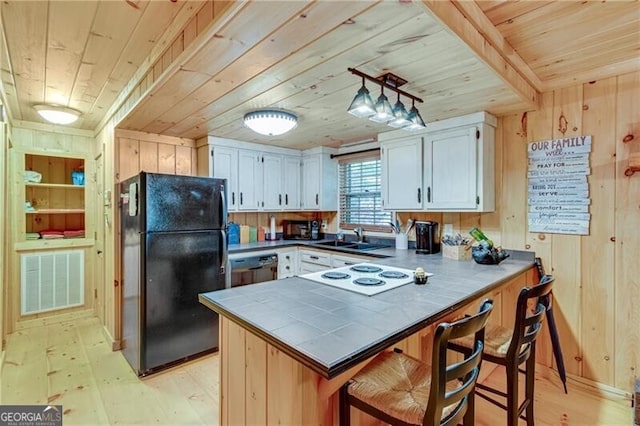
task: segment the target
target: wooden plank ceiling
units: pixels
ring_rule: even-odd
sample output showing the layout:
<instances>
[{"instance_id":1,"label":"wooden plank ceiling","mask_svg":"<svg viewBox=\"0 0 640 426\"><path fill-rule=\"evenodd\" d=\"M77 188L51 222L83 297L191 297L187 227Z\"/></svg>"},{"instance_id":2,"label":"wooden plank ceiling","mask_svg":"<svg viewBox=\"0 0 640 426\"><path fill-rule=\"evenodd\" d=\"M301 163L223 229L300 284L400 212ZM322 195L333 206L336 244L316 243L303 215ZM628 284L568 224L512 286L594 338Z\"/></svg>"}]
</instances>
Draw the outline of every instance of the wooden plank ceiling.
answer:
<instances>
[{"instance_id":1,"label":"wooden plank ceiling","mask_svg":"<svg viewBox=\"0 0 640 426\"><path fill-rule=\"evenodd\" d=\"M118 126L122 128L195 139L206 134L287 147L304 148L320 145L335 146L372 137L391 128L346 114L347 107L362 81L346 70L351 66L373 76L391 71L409 81L402 89L426 100L417 106L427 122L482 110L498 114L535 109L540 91L640 69L639 1L605 2L530 2L508 1L454 2L428 1L315 1L252 1L227 9L225 19L214 20L209 31L203 31L166 71L145 89L144 96ZM181 14L194 14L201 3L182 1L37 2L5 1L0 7L8 54L0 55L3 90L13 118L39 122L31 106L44 101L59 103L80 109L85 114L76 127L94 129L134 73L142 64L165 28ZM267 107L281 108L299 115L298 127L286 135L272 138L256 135L242 126L242 116L250 110ZM377 86L366 84L374 98L380 93ZM392 103L395 95L386 91Z\"/></svg>"}]
</instances>

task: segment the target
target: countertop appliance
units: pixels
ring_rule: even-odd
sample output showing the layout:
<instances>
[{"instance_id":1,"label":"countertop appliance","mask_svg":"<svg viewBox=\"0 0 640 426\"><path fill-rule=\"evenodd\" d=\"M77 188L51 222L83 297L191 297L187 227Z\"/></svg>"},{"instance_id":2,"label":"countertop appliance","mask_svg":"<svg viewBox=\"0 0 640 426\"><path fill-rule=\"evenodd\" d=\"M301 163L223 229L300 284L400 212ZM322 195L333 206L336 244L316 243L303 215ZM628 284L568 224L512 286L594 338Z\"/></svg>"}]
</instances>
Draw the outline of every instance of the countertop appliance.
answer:
<instances>
[{"instance_id":1,"label":"countertop appliance","mask_svg":"<svg viewBox=\"0 0 640 426\"><path fill-rule=\"evenodd\" d=\"M329 270L300 275L300 277L324 284L365 295L370 296L384 292L413 282L413 270L368 263L359 263ZM433 275L427 273L427 277Z\"/></svg>"},{"instance_id":2,"label":"countertop appliance","mask_svg":"<svg viewBox=\"0 0 640 426\"><path fill-rule=\"evenodd\" d=\"M317 220L283 220L283 239L288 240L316 240L322 238L319 229L319 225Z\"/></svg>"},{"instance_id":3,"label":"countertop appliance","mask_svg":"<svg viewBox=\"0 0 640 426\"><path fill-rule=\"evenodd\" d=\"M230 283L230 287L234 287L274 280L278 279L278 256L274 253L257 255L249 253L237 254L231 255L229 261L230 265L229 269Z\"/></svg>"},{"instance_id":4,"label":"countertop appliance","mask_svg":"<svg viewBox=\"0 0 640 426\"><path fill-rule=\"evenodd\" d=\"M158 174L144 172L121 183L123 323L123 354L138 375L143 376L168 366L217 349L218 343L218 315L198 302L198 294L224 288L227 262L226 219L226 180L201 177Z\"/></svg>"},{"instance_id":5,"label":"countertop appliance","mask_svg":"<svg viewBox=\"0 0 640 426\"><path fill-rule=\"evenodd\" d=\"M415 221L416 245L416 254L432 254L440 252L440 238L438 229L440 225L436 222L430 221Z\"/></svg>"}]
</instances>

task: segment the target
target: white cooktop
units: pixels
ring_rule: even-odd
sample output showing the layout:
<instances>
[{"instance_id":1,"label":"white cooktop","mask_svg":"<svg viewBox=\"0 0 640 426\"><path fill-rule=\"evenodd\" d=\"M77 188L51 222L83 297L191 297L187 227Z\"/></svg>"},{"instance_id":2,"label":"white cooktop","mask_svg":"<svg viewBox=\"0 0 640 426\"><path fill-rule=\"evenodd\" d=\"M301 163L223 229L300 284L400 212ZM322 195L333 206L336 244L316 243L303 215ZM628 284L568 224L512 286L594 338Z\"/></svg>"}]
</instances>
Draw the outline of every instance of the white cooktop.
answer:
<instances>
[{"instance_id":1,"label":"white cooktop","mask_svg":"<svg viewBox=\"0 0 640 426\"><path fill-rule=\"evenodd\" d=\"M412 270L368 263L358 263L360 264L346 266L329 270L300 275L300 277L324 284L350 291L370 296L414 282L414 271ZM353 283L357 280L363 280L363 284ZM426 274L429 276L433 274Z\"/></svg>"}]
</instances>

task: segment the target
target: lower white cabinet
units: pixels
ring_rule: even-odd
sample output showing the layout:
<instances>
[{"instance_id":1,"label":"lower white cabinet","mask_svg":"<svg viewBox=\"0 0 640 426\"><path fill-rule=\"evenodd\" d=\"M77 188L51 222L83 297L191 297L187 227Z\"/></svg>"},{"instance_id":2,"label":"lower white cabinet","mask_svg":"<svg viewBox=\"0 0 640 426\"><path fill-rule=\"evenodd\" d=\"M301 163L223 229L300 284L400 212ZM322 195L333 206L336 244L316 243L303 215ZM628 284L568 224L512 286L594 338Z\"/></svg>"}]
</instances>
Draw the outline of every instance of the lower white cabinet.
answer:
<instances>
[{"instance_id":1,"label":"lower white cabinet","mask_svg":"<svg viewBox=\"0 0 640 426\"><path fill-rule=\"evenodd\" d=\"M298 260L298 248L294 248L278 250L277 252L278 258L278 279L285 278L293 276L298 275Z\"/></svg>"},{"instance_id":2,"label":"lower white cabinet","mask_svg":"<svg viewBox=\"0 0 640 426\"><path fill-rule=\"evenodd\" d=\"M357 263L371 262L371 258L352 256L348 256L340 254L331 254L331 263L333 268L337 268L352 265L359 264Z\"/></svg>"},{"instance_id":3,"label":"lower white cabinet","mask_svg":"<svg viewBox=\"0 0 640 426\"><path fill-rule=\"evenodd\" d=\"M307 249L299 249L299 275L330 269L332 267L331 258L331 254L327 252Z\"/></svg>"}]
</instances>

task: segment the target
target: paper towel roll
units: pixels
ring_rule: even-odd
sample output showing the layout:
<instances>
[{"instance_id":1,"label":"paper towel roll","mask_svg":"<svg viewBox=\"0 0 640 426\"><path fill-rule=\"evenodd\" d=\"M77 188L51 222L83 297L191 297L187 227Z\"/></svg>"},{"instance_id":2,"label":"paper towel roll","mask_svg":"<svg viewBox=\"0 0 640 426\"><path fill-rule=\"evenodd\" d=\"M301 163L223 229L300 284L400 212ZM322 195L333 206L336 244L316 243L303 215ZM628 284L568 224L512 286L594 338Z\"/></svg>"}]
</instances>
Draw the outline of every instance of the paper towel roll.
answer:
<instances>
[{"instance_id":1,"label":"paper towel roll","mask_svg":"<svg viewBox=\"0 0 640 426\"><path fill-rule=\"evenodd\" d=\"M276 240L275 220L275 216L272 215L270 218L270 240Z\"/></svg>"}]
</instances>

